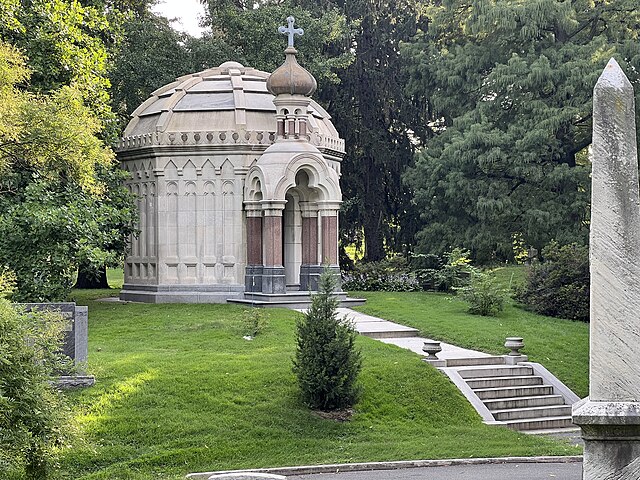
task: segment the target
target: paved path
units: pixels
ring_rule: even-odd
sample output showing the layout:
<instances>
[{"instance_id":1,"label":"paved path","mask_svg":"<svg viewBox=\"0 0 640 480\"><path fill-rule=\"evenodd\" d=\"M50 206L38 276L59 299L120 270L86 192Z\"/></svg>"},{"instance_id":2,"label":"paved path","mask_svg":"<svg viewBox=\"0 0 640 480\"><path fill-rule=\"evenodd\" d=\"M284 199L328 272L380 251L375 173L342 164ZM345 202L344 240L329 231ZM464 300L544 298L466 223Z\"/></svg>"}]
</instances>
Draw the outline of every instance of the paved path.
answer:
<instances>
[{"instance_id":1,"label":"paved path","mask_svg":"<svg viewBox=\"0 0 640 480\"><path fill-rule=\"evenodd\" d=\"M417 330L385 320L375 317L347 308L339 308L338 311L339 316L346 316L354 322L356 330L361 334L374 337L383 342L393 344L410 350L420 355L426 355L422 350L424 342L427 338L415 336L403 336L414 332L417 333ZM438 354L438 358L445 359L483 357L492 356L488 354L472 350L466 349L453 345L441 342L442 351ZM396 337L391 335L395 333L401 333Z\"/></svg>"},{"instance_id":2,"label":"paved path","mask_svg":"<svg viewBox=\"0 0 640 480\"><path fill-rule=\"evenodd\" d=\"M366 471L331 474L318 474L291 476L287 476L287 480L514 480L546 480L550 479L563 480L582 480L582 463L523 463L521 464L498 464L445 466L388 470Z\"/></svg>"}]
</instances>

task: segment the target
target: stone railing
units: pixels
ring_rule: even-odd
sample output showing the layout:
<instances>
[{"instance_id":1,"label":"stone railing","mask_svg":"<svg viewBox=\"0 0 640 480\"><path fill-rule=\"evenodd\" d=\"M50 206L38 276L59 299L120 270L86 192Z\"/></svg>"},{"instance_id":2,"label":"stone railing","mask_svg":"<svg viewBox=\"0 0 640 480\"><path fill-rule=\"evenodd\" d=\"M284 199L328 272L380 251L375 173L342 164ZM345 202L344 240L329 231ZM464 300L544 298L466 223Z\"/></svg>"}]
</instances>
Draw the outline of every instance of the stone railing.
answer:
<instances>
[{"instance_id":1,"label":"stone railing","mask_svg":"<svg viewBox=\"0 0 640 480\"><path fill-rule=\"evenodd\" d=\"M276 133L267 131L219 131L185 132L157 132L139 135L122 137L116 146L117 151L122 151L153 146L167 145L184 146L211 145L263 145L267 146L275 142ZM344 152L345 145L344 140L317 133L313 133L312 141L316 146L339 152Z\"/></svg>"}]
</instances>

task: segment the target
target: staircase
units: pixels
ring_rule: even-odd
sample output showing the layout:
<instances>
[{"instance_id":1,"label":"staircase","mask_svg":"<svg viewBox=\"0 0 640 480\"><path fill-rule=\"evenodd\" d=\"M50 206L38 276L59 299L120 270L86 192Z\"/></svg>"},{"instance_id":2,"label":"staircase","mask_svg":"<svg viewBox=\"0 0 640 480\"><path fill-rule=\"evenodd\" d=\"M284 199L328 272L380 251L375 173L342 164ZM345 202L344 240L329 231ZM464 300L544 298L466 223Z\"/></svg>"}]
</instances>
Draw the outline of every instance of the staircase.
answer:
<instances>
[{"instance_id":1,"label":"staircase","mask_svg":"<svg viewBox=\"0 0 640 480\"><path fill-rule=\"evenodd\" d=\"M257 292L245 292L242 298L227 299L227 303L232 303L255 307L272 308L307 309L311 303L311 292L305 291L297 291L292 289L280 294L268 294ZM365 299L352 298L348 297L346 292L335 292L334 295L337 299L340 307L350 307L364 305Z\"/></svg>"},{"instance_id":2,"label":"staircase","mask_svg":"<svg viewBox=\"0 0 640 480\"><path fill-rule=\"evenodd\" d=\"M536 431L575 428L571 420L571 405L578 398L545 369L537 364L524 362L508 366L504 357L480 357L463 359L449 359L441 370L452 379L483 417L486 423L501 424L515 430L531 432Z\"/></svg>"}]
</instances>

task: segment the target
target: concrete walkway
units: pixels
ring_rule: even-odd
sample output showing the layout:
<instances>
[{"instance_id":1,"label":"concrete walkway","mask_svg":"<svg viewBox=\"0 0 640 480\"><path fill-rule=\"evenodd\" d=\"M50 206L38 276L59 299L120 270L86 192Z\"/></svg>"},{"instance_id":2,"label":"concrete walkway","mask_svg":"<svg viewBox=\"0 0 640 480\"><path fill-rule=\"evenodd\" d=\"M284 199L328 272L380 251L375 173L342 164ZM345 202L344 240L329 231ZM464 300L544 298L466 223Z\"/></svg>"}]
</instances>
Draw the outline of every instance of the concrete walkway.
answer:
<instances>
[{"instance_id":1,"label":"concrete walkway","mask_svg":"<svg viewBox=\"0 0 640 480\"><path fill-rule=\"evenodd\" d=\"M424 342L431 339L420 337L418 330L347 308L338 308L339 317L347 317L353 322L356 329L360 334L407 349L421 356L426 356L422 349ZM567 427L558 428L552 427L548 429L522 430L527 434L540 434L566 441L573 445L583 445L579 428ZM489 357L494 356L486 353L463 348L440 341L442 351L437 355L440 361ZM458 387L481 415L482 409L486 409L482 401L472 394L466 395L464 387L468 384L458 382L452 377L452 372L445 372ZM492 415L490 423L494 423ZM565 395L565 402L569 401ZM553 380L547 377L546 381Z\"/></svg>"},{"instance_id":2,"label":"concrete walkway","mask_svg":"<svg viewBox=\"0 0 640 480\"><path fill-rule=\"evenodd\" d=\"M418 330L375 317L347 308L338 308L338 313L340 317L347 317L353 321L356 329L360 334L391 344L410 350L420 355L426 355L422 350L423 343L429 339L417 336ZM451 359L485 357L492 356L488 354L472 350L466 349L453 345L441 342L442 351L438 354L438 358L443 359Z\"/></svg>"},{"instance_id":3,"label":"concrete walkway","mask_svg":"<svg viewBox=\"0 0 640 480\"><path fill-rule=\"evenodd\" d=\"M515 478L519 480L542 480L546 479L569 480L582 480L582 463L521 463L515 464L456 465L450 466L411 468L394 470L381 470L317 474L286 476L287 480L423 480L511 480Z\"/></svg>"},{"instance_id":4,"label":"concrete walkway","mask_svg":"<svg viewBox=\"0 0 640 480\"><path fill-rule=\"evenodd\" d=\"M515 478L519 480L542 480L550 478L565 480L580 480L582 476L582 457L521 457L407 461L362 463L288 467L265 469L192 473L187 476L187 480L231 479L242 480L395 480L508 480Z\"/></svg>"}]
</instances>

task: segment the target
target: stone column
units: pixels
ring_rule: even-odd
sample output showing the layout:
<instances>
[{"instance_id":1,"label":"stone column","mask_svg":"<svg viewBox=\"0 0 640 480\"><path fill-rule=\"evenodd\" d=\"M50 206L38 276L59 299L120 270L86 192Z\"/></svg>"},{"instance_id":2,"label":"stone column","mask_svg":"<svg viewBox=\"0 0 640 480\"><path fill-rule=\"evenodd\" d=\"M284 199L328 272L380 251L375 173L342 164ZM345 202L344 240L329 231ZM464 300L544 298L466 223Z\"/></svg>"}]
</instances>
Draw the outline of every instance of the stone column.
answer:
<instances>
[{"instance_id":1,"label":"stone column","mask_svg":"<svg viewBox=\"0 0 640 480\"><path fill-rule=\"evenodd\" d=\"M319 208L319 214L321 221L321 262L324 268L328 268L334 272L339 286L340 284L340 269L338 259L338 214L340 202L323 201L325 202L318 202Z\"/></svg>"},{"instance_id":2,"label":"stone column","mask_svg":"<svg viewBox=\"0 0 640 480\"><path fill-rule=\"evenodd\" d=\"M262 208L259 202L245 202L246 220L246 225L247 265L245 271L245 292L262 292L263 258L263 249Z\"/></svg>"},{"instance_id":3,"label":"stone column","mask_svg":"<svg viewBox=\"0 0 640 480\"><path fill-rule=\"evenodd\" d=\"M573 421L581 427L585 444L583 470L583 480L635 480L640 478L640 198L638 188L638 171L633 88L615 60L611 59L594 88L592 162L592 196L590 242L591 300L590 347L590 396L573 406Z\"/></svg>"},{"instance_id":4,"label":"stone column","mask_svg":"<svg viewBox=\"0 0 640 480\"><path fill-rule=\"evenodd\" d=\"M275 294L286 293L285 270L283 264L283 243L282 216L286 201L262 201L263 215L263 239L264 253L262 279L262 293Z\"/></svg>"},{"instance_id":5,"label":"stone column","mask_svg":"<svg viewBox=\"0 0 640 480\"><path fill-rule=\"evenodd\" d=\"M317 291L318 279L322 271L322 268L318 261L318 207L316 203L310 202L300 202L302 218L302 263L300 269L300 291Z\"/></svg>"}]
</instances>

